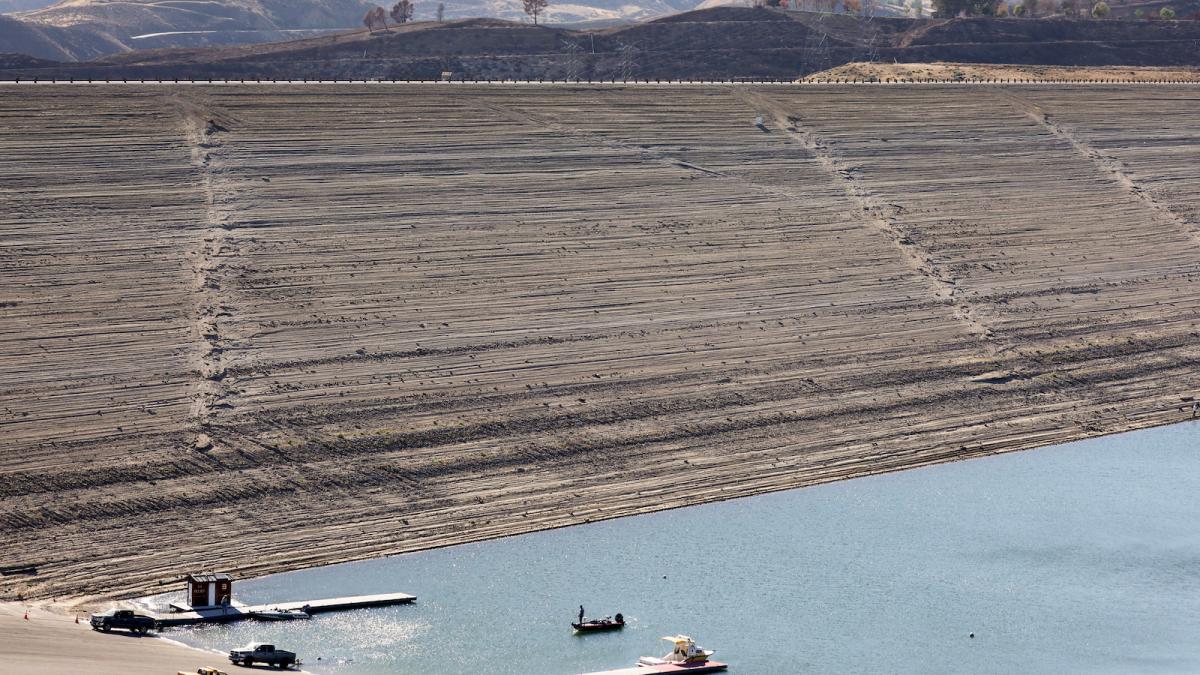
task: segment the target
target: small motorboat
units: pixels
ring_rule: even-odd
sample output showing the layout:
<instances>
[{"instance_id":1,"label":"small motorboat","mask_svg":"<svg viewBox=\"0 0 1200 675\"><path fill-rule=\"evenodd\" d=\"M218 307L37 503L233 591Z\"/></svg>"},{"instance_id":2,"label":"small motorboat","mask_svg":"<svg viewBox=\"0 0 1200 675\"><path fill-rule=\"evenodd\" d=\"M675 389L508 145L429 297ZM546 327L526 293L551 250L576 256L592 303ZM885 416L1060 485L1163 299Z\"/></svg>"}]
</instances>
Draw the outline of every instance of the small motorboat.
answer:
<instances>
[{"instance_id":1,"label":"small motorboat","mask_svg":"<svg viewBox=\"0 0 1200 675\"><path fill-rule=\"evenodd\" d=\"M311 619L311 614L300 609L288 609L275 608L267 610L254 611L251 616L256 619L266 621L282 621Z\"/></svg>"},{"instance_id":2,"label":"small motorboat","mask_svg":"<svg viewBox=\"0 0 1200 675\"><path fill-rule=\"evenodd\" d=\"M698 666L706 664L717 666L725 665L709 661L709 657L715 652L700 648L691 637L684 635L677 635L660 638L673 643L673 650L661 657L653 657L645 656L639 658L637 665L643 667L652 667L672 665L681 666Z\"/></svg>"},{"instance_id":3,"label":"small motorboat","mask_svg":"<svg viewBox=\"0 0 1200 675\"><path fill-rule=\"evenodd\" d=\"M605 617L601 619L591 619L576 623L571 624L572 628L577 632L596 632L622 629L625 625L624 617L620 612L614 617Z\"/></svg>"}]
</instances>

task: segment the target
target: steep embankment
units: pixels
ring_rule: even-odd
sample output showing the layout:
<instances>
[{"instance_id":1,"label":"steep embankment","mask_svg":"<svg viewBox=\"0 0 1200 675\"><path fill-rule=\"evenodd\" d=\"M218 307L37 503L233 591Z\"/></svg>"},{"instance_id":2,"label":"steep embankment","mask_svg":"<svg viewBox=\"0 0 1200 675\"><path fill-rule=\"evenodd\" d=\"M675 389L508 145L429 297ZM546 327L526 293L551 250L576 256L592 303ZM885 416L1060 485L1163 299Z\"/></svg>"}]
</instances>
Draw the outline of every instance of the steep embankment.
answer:
<instances>
[{"instance_id":1,"label":"steep embankment","mask_svg":"<svg viewBox=\"0 0 1200 675\"><path fill-rule=\"evenodd\" d=\"M485 538L1030 447L1191 418L1200 378L1200 125L1194 87L575 87L392 85L99 88L34 86L0 100L1 289L0 306L0 543L5 565L33 565L37 574L0 576L0 597L137 593L188 569L223 569L247 575Z\"/></svg>"},{"instance_id":2,"label":"steep embankment","mask_svg":"<svg viewBox=\"0 0 1200 675\"><path fill-rule=\"evenodd\" d=\"M916 39L900 53L885 52L900 62L959 61L963 62L1093 66L1159 66L1200 65L1200 21L1147 21L1129 22L1057 19L1024 20L956 19L936 26Z\"/></svg>"}]
</instances>

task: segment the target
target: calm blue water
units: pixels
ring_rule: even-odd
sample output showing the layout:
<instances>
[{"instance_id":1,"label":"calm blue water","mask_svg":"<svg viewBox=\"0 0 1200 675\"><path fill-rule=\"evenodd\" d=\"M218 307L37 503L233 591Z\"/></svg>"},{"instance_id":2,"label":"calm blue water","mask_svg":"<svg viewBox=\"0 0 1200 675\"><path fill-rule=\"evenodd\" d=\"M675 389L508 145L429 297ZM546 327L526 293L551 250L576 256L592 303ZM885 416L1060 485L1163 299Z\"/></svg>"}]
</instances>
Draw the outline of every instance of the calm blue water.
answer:
<instances>
[{"instance_id":1,"label":"calm blue water","mask_svg":"<svg viewBox=\"0 0 1200 675\"><path fill-rule=\"evenodd\" d=\"M320 673L570 673L631 666L638 656L663 652L660 636L681 632L692 635L736 673L1200 673L1200 424L1190 423L1037 450L446 549L237 582L236 597L250 603L395 591L417 594L416 605L317 616L311 622L239 624L167 631L167 637L220 651L252 640L271 641L299 652L308 669ZM575 637L568 626L581 602L591 615L623 612L632 624L622 633Z\"/></svg>"}]
</instances>

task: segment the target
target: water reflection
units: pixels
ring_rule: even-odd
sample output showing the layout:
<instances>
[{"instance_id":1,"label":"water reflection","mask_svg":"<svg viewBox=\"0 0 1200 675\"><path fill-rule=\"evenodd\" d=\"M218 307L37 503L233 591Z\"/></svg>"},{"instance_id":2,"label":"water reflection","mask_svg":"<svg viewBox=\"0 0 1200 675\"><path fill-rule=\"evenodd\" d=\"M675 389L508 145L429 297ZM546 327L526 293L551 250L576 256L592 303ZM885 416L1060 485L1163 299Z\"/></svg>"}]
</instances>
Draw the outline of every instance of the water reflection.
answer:
<instances>
[{"instance_id":1,"label":"water reflection","mask_svg":"<svg viewBox=\"0 0 1200 675\"><path fill-rule=\"evenodd\" d=\"M415 554L237 582L236 596L248 603L396 591L415 593L418 604L318 616L306 622L240 624L171 631L168 636L193 645L223 650L253 640L273 641L300 653L308 669L321 673L570 673L631 666L638 656L663 651L657 637L680 632L692 635L738 673L836 672L841 673L1200 672L1200 499L1200 425L1190 423L1027 452ZM574 637L569 626L582 602L593 615L624 613L629 624L622 632Z\"/></svg>"}]
</instances>

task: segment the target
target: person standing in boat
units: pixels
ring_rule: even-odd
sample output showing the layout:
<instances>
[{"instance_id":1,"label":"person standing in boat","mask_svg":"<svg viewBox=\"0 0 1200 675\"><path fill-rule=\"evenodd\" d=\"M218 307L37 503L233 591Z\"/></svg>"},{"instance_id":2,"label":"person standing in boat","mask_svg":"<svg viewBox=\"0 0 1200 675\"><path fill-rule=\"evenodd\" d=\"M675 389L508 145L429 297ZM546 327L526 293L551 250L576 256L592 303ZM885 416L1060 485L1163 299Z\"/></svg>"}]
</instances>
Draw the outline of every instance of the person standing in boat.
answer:
<instances>
[{"instance_id":1,"label":"person standing in boat","mask_svg":"<svg viewBox=\"0 0 1200 675\"><path fill-rule=\"evenodd\" d=\"M584 607L580 604L579 611L579 618L578 623L582 624L584 621L585 612L584 611Z\"/></svg>"}]
</instances>

